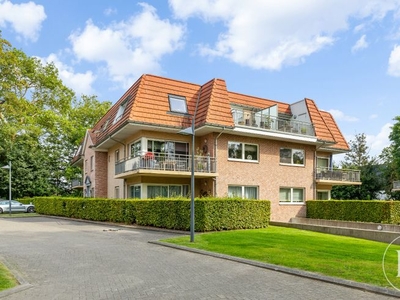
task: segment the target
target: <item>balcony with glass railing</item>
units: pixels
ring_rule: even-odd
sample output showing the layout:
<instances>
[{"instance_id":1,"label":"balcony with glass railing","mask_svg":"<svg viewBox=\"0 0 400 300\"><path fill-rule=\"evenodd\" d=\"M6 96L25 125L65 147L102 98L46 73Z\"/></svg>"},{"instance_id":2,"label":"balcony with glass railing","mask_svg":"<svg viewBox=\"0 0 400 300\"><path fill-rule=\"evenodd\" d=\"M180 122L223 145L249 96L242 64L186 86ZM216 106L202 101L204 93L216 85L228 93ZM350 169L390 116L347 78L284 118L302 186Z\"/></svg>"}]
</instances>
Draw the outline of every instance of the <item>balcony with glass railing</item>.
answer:
<instances>
[{"instance_id":1,"label":"balcony with glass railing","mask_svg":"<svg viewBox=\"0 0 400 300\"><path fill-rule=\"evenodd\" d=\"M173 175L190 176L191 172L192 159L191 155L170 154L160 153L152 153L150 152L143 155L125 159L120 161L115 164L115 174L117 178L121 178L128 177L139 174L156 174L160 175L164 174L169 176ZM194 158L194 171L197 175L202 176L210 175L215 176L216 170L216 158L208 155L204 156L196 155Z\"/></svg>"},{"instance_id":2,"label":"balcony with glass railing","mask_svg":"<svg viewBox=\"0 0 400 300\"><path fill-rule=\"evenodd\" d=\"M316 178L317 182L323 182L327 183L332 182L340 182L344 184L346 183L349 184L361 184L360 174L360 170L349 170L341 169L323 168L319 167L316 171Z\"/></svg>"},{"instance_id":3,"label":"balcony with glass railing","mask_svg":"<svg viewBox=\"0 0 400 300\"><path fill-rule=\"evenodd\" d=\"M309 136L315 136L314 128L312 124L308 122L300 121L290 116L286 118L274 116L264 113L261 111L251 111L244 109L236 109L238 108L232 110L232 115L236 126L241 126L250 128L255 129L259 129L271 131L275 131L287 133L294 134Z\"/></svg>"},{"instance_id":4,"label":"balcony with glass railing","mask_svg":"<svg viewBox=\"0 0 400 300\"><path fill-rule=\"evenodd\" d=\"M83 180L80 178L76 178L78 179L72 179L71 183L71 187L74 189L83 188Z\"/></svg>"}]
</instances>

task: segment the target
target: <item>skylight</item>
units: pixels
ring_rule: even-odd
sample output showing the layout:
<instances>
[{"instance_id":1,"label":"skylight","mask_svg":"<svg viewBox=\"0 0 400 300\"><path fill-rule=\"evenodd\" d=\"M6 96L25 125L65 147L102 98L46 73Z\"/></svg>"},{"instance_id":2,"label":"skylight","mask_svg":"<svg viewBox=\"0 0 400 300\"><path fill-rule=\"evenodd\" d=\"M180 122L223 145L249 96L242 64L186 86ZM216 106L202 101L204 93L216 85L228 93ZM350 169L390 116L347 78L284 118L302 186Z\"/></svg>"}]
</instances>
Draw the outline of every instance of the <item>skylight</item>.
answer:
<instances>
[{"instance_id":1,"label":"skylight","mask_svg":"<svg viewBox=\"0 0 400 300\"><path fill-rule=\"evenodd\" d=\"M130 96L128 96L121 104L119 108L113 123L114 124L116 123L121 119L127 105L128 99L129 101Z\"/></svg>"},{"instance_id":2,"label":"skylight","mask_svg":"<svg viewBox=\"0 0 400 300\"><path fill-rule=\"evenodd\" d=\"M169 99L170 111L173 112L180 113L184 113L184 114L188 113L187 109L186 98L181 96L169 95Z\"/></svg>"}]
</instances>

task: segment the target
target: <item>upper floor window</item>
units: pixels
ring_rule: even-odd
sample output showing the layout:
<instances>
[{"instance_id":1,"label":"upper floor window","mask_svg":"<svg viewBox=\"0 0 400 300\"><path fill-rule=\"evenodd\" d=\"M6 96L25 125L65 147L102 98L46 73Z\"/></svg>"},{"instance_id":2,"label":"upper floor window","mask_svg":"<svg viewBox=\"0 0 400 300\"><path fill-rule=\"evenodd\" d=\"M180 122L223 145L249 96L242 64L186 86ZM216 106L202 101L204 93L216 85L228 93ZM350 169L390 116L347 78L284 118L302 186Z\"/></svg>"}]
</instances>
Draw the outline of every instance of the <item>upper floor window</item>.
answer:
<instances>
[{"instance_id":1,"label":"upper floor window","mask_svg":"<svg viewBox=\"0 0 400 300\"><path fill-rule=\"evenodd\" d=\"M279 195L279 202L282 203L304 203L304 189L302 188L294 188L282 187L284 188L280 188Z\"/></svg>"},{"instance_id":2,"label":"upper floor window","mask_svg":"<svg viewBox=\"0 0 400 300\"><path fill-rule=\"evenodd\" d=\"M129 101L129 95L121 104L119 108L113 123L114 124L116 123L121 119L127 105L128 99Z\"/></svg>"},{"instance_id":3,"label":"upper floor window","mask_svg":"<svg viewBox=\"0 0 400 300\"><path fill-rule=\"evenodd\" d=\"M304 166L305 162L304 157L304 150L296 149L285 148L281 148L280 151L280 163L285 164L295 165L299 165Z\"/></svg>"},{"instance_id":4,"label":"upper floor window","mask_svg":"<svg viewBox=\"0 0 400 300\"><path fill-rule=\"evenodd\" d=\"M115 153L115 162L119 162L120 159L119 150L116 150Z\"/></svg>"},{"instance_id":5,"label":"upper floor window","mask_svg":"<svg viewBox=\"0 0 400 300\"><path fill-rule=\"evenodd\" d=\"M258 145L235 142L228 142L228 158L231 159L241 160L254 161L258 161Z\"/></svg>"},{"instance_id":6,"label":"upper floor window","mask_svg":"<svg viewBox=\"0 0 400 300\"><path fill-rule=\"evenodd\" d=\"M255 186L228 186L228 197L239 197L245 199L258 199L258 188Z\"/></svg>"},{"instance_id":7,"label":"upper floor window","mask_svg":"<svg viewBox=\"0 0 400 300\"><path fill-rule=\"evenodd\" d=\"M182 113L187 114L188 113L187 109L186 98L181 96L169 95L169 99L170 111L173 112Z\"/></svg>"},{"instance_id":8,"label":"upper floor window","mask_svg":"<svg viewBox=\"0 0 400 300\"><path fill-rule=\"evenodd\" d=\"M136 157L141 155L142 154L141 151L141 142L140 140L136 142L131 144L131 157Z\"/></svg>"},{"instance_id":9,"label":"upper floor window","mask_svg":"<svg viewBox=\"0 0 400 300\"><path fill-rule=\"evenodd\" d=\"M93 171L94 169L94 158L92 155L90 158L90 170Z\"/></svg>"}]
</instances>

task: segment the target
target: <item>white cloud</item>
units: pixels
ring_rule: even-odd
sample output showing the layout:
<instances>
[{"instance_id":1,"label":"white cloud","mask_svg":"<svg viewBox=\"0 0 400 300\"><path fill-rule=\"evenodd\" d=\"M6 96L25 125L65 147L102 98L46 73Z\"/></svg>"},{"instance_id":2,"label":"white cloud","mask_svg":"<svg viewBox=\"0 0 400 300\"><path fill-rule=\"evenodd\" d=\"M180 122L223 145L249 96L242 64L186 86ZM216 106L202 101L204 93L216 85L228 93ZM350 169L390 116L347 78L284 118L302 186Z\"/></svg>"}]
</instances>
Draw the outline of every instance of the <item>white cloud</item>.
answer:
<instances>
[{"instance_id":1,"label":"white cloud","mask_svg":"<svg viewBox=\"0 0 400 300\"><path fill-rule=\"evenodd\" d=\"M155 7L142 3L142 12L126 21L111 24L107 27L101 28L95 25L91 20L87 21L86 26L83 31L72 34L69 38L72 44L73 51L78 58L84 60L94 63L101 62L105 62L109 74L113 80L121 84L125 88L129 87L136 78L144 73L156 73L160 71L160 67L159 63L162 57L179 49L182 45L182 41L185 31L184 26L180 24L173 24L168 20L161 20L156 13Z\"/></svg>"},{"instance_id":2,"label":"white cloud","mask_svg":"<svg viewBox=\"0 0 400 300\"><path fill-rule=\"evenodd\" d=\"M327 112L331 113L335 120L337 120L349 122L357 122L359 119L355 117L345 115L342 111L333 109L332 109Z\"/></svg>"},{"instance_id":3,"label":"white cloud","mask_svg":"<svg viewBox=\"0 0 400 300\"><path fill-rule=\"evenodd\" d=\"M377 119L378 117L378 115L377 114L373 114L369 116L369 119L374 120L372 119Z\"/></svg>"},{"instance_id":4,"label":"white cloud","mask_svg":"<svg viewBox=\"0 0 400 300\"><path fill-rule=\"evenodd\" d=\"M22 36L24 38L33 41L37 40L41 29L42 23L47 17L45 13L43 5L38 5L33 2L30 2L18 4L14 4L8 0L2 1L0 0L0 27L6 27L8 23L17 34Z\"/></svg>"},{"instance_id":5,"label":"white cloud","mask_svg":"<svg viewBox=\"0 0 400 300\"><path fill-rule=\"evenodd\" d=\"M324 1L312 0L294 1L290 0L270 1L216 0L199 0L195 1L179 0L169 0L170 5L176 17L186 20L191 17L200 18L206 22L220 22L227 29L221 33L213 45L201 45L200 54L216 57L224 57L236 63L258 69L278 70L287 65L295 65L303 62L306 57L332 45L337 41L337 34L344 30L349 30L349 19L362 21L367 18L369 22L379 21L391 11L399 10L400 0L383 1L379 0L371 0L367 2L362 0L328 0Z\"/></svg>"},{"instance_id":6,"label":"white cloud","mask_svg":"<svg viewBox=\"0 0 400 300\"><path fill-rule=\"evenodd\" d=\"M46 63L53 63L57 68L59 72L59 75L64 84L65 85L75 91L78 96L82 94L88 95L93 94L94 90L93 91L92 85L96 78L90 70L84 73L75 73L72 67L68 66L61 62L56 54L51 54L45 58L41 58L42 61Z\"/></svg>"},{"instance_id":7,"label":"white cloud","mask_svg":"<svg viewBox=\"0 0 400 300\"><path fill-rule=\"evenodd\" d=\"M400 77L400 45L395 45L391 53L389 58L388 73L389 75L397 77Z\"/></svg>"},{"instance_id":8,"label":"white cloud","mask_svg":"<svg viewBox=\"0 0 400 300\"><path fill-rule=\"evenodd\" d=\"M360 50L367 48L369 44L368 43L366 40L366 34L362 35L360 39L358 40L357 41L353 47L352 47L351 51L354 53Z\"/></svg>"},{"instance_id":9,"label":"white cloud","mask_svg":"<svg viewBox=\"0 0 400 300\"><path fill-rule=\"evenodd\" d=\"M384 148L390 145L389 134L391 133L393 124L389 123L386 123L380 130L380 132L376 135L366 135L366 139L368 147L370 148L370 153L368 153L372 156L377 156L381 153Z\"/></svg>"},{"instance_id":10,"label":"white cloud","mask_svg":"<svg viewBox=\"0 0 400 300\"><path fill-rule=\"evenodd\" d=\"M112 8L108 8L104 10L104 15L108 16L112 15L117 14L117 10Z\"/></svg>"}]
</instances>

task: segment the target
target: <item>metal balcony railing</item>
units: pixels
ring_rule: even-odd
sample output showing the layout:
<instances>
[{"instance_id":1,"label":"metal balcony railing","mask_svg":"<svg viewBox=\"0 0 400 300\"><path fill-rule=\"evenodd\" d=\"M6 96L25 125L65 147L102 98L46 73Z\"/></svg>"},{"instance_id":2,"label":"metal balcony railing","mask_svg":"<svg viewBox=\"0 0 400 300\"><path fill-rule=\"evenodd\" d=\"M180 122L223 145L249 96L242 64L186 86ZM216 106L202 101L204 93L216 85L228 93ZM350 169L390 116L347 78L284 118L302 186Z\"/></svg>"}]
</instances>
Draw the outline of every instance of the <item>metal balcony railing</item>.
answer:
<instances>
[{"instance_id":1,"label":"metal balcony railing","mask_svg":"<svg viewBox=\"0 0 400 300\"><path fill-rule=\"evenodd\" d=\"M316 179L323 180L333 181L354 182L361 182L360 177L360 170L349 170L341 169L321 168L321 167L316 169Z\"/></svg>"},{"instance_id":2,"label":"metal balcony railing","mask_svg":"<svg viewBox=\"0 0 400 300\"><path fill-rule=\"evenodd\" d=\"M147 153L147 154L125 159L116 163L115 168L115 175L117 175L132 171L136 171L140 169L149 170L184 172L191 172L191 155L163 154L165 153ZM207 156L194 156L194 171L197 172L216 173L216 161L215 157Z\"/></svg>"},{"instance_id":3,"label":"metal balcony railing","mask_svg":"<svg viewBox=\"0 0 400 300\"><path fill-rule=\"evenodd\" d=\"M393 187L392 191L400 191L400 181L393 181Z\"/></svg>"},{"instance_id":4,"label":"metal balcony railing","mask_svg":"<svg viewBox=\"0 0 400 300\"><path fill-rule=\"evenodd\" d=\"M310 136L315 136L314 128L312 124L307 122L298 121L294 119L288 119L271 116L260 112L250 112L245 110L235 109L232 113L234 120L235 125L261 129L268 130L290 133L303 135Z\"/></svg>"}]
</instances>

